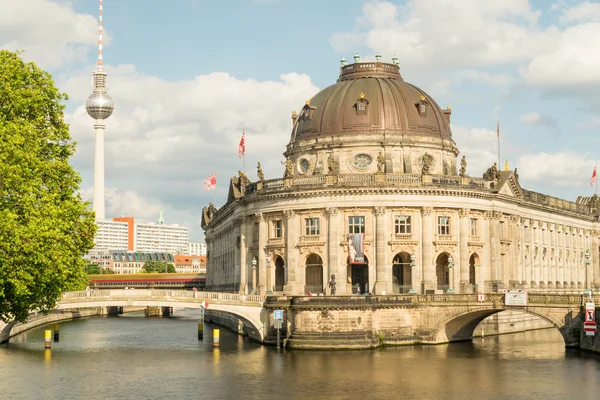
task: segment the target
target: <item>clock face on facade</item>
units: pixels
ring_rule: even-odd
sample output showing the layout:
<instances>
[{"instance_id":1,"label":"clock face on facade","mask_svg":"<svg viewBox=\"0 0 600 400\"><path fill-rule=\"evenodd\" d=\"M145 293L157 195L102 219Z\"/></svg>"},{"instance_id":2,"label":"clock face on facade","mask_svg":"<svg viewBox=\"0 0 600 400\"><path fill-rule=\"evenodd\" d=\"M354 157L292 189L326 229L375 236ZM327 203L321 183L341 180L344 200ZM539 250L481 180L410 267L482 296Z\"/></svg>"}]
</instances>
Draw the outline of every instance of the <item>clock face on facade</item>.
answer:
<instances>
[{"instance_id":1,"label":"clock face on facade","mask_svg":"<svg viewBox=\"0 0 600 400\"><path fill-rule=\"evenodd\" d=\"M305 174L308 170L310 166L310 164L308 160L306 159L302 159L300 162L299 169L301 174Z\"/></svg>"},{"instance_id":2,"label":"clock face on facade","mask_svg":"<svg viewBox=\"0 0 600 400\"><path fill-rule=\"evenodd\" d=\"M366 169L372 162L372 158L370 155L366 154L359 154L355 156L354 161L354 166L359 169Z\"/></svg>"}]
</instances>

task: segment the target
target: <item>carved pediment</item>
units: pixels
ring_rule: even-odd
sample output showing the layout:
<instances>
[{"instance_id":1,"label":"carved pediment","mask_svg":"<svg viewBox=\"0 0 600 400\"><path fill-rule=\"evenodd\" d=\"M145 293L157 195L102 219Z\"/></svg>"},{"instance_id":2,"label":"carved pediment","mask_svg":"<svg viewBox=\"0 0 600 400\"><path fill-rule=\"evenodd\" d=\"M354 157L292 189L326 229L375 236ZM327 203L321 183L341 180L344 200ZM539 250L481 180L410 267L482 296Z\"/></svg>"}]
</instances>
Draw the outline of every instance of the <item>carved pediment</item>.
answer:
<instances>
[{"instance_id":1,"label":"carved pediment","mask_svg":"<svg viewBox=\"0 0 600 400\"><path fill-rule=\"evenodd\" d=\"M523 198L523 192L513 171L503 171L499 173L500 177L498 183L495 187L493 191L497 193L512 197Z\"/></svg>"}]
</instances>

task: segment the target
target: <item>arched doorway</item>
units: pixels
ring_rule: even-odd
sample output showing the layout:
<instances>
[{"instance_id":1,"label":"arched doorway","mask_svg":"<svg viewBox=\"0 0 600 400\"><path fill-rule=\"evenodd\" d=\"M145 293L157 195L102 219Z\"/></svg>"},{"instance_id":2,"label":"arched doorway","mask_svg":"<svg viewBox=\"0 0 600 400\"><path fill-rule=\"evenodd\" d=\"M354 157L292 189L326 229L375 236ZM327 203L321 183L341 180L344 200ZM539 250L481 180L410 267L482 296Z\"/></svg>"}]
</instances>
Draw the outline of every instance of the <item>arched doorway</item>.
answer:
<instances>
[{"instance_id":1,"label":"arched doorway","mask_svg":"<svg viewBox=\"0 0 600 400\"><path fill-rule=\"evenodd\" d=\"M476 284L476 266L480 265L480 259L478 255L479 254L474 253L470 256L469 261L469 284L473 285L474 287Z\"/></svg>"},{"instance_id":2,"label":"arched doorway","mask_svg":"<svg viewBox=\"0 0 600 400\"><path fill-rule=\"evenodd\" d=\"M448 259L449 261L449 253L441 253L437 258L436 265L437 289L445 291L449 288L449 267L448 269L449 264Z\"/></svg>"},{"instance_id":3,"label":"arched doorway","mask_svg":"<svg viewBox=\"0 0 600 400\"><path fill-rule=\"evenodd\" d=\"M306 293L319 293L323 292L324 288L323 283L323 269L322 260L320 256L316 254L311 254L307 257L306 264Z\"/></svg>"},{"instance_id":4,"label":"arched doorway","mask_svg":"<svg viewBox=\"0 0 600 400\"><path fill-rule=\"evenodd\" d=\"M359 263L355 262L351 262L351 258L349 256L347 259L347 271L348 275L352 288L351 294L364 294L370 292L369 281L369 263L368 259L365 254L364 258L364 262Z\"/></svg>"},{"instance_id":5,"label":"arched doorway","mask_svg":"<svg viewBox=\"0 0 600 400\"><path fill-rule=\"evenodd\" d=\"M411 290L412 274L412 269L410 263L410 253L402 252L395 255L393 260L392 277L392 293L397 294L407 293Z\"/></svg>"},{"instance_id":6,"label":"arched doorway","mask_svg":"<svg viewBox=\"0 0 600 400\"><path fill-rule=\"evenodd\" d=\"M279 256L278 255L275 261L275 291L283 291L283 287L285 283L285 267L284 260Z\"/></svg>"}]
</instances>

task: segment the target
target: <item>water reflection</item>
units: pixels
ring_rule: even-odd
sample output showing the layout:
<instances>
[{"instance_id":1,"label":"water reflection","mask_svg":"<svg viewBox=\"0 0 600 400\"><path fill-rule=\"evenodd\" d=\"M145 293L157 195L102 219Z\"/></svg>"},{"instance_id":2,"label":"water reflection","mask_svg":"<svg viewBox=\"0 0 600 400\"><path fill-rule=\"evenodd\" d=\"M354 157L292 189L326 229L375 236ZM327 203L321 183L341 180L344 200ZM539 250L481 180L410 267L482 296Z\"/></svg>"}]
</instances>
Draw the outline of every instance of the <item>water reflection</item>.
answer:
<instances>
[{"instance_id":1,"label":"water reflection","mask_svg":"<svg viewBox=\"0 0 600 400\"><path fill-rule=\"evenodd\" d=\"M596 398L600 380L600 357L564 348L563 337L554 329L479 339L469 342L437 346L388 347L371 351L280 351L250 342L222 327L219 348L212 347L212 325L206 323L204 340L197 340L197 318L192 314L173 318L146 318L131 315L108 318L85 319L61 324L61 341L53 344L52 350L44 350L43 327L26 333L0 349L0 391L4 398L109 398L132 399L146 398L275 399L301 399L312 398L345 399L359 397L378 399L417 398L552 399L573 398Z\"/></svg>"}]
</instances>

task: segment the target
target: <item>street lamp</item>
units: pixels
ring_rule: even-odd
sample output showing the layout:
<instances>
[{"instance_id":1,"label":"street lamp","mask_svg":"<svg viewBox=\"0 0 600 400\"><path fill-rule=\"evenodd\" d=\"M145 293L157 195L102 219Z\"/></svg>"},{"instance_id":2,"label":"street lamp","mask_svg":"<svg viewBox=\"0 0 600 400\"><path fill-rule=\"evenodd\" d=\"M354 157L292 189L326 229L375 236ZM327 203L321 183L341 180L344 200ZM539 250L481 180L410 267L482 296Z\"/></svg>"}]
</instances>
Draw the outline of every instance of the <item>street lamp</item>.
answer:
<instances>
[{"instance_id":1,"label":"street lamp","mask_svg":"<svg viewBox=\"0 0 600 400\"><path fill-rule=\"evenodd\" d=\"M252 266L252 294L256 294L256 270L257 262L256 257L253 257L252 262L251 260Z\"/></svg>"},{"instance_id":2,"label":"street lamp","mask_svg":"<svg viewBox=\"0 0 600 400\"><path fill-rule=\"evenodd\" d=\"M453 271L452 271L454 266L453 264L453 260L452 256L449 256L448 259L449 279L449 287L447 291L447 293L455 293L453 286Z\"/></svg>"},{"instance_id":3,"label":"street lamp","mask_svg":"<svg viewBox=\"0 0 600 400\"><path fill-rule=\"evenodd\" d=\"M417 294L417 290L413 287L412 286L412 282L413 282L415 278L414 276L415 272L413 271L411 271L411 289L409 290L409 294ZM413 252L410 256L410 265L411 269L414 269L416 266L415 254Z\"/></svg>"},{"instance_id":4,"label":"street lamp","mask_svg":"<svg viewBox=\"0 0 600 400\"><path fill-rule=\"evenodd\" d=\"M267 265L267 287L266 294L267 296L272 295L273 295L273 293L271 289L270 280L271 272L270 274L271 259L270 255L267 255L266 259Z\"/></svg>"},{"instance_id":5,"label":"street lamp","mask_svg":"<svg viewBox=\"0 0 600 400\"><path fill-rule=\"evenodd\" d=\"M585 272L586 288L584 292L586 294L591 297L592 292L589 286L588 271L591 260L590 262L591 255L589 250L586 250L585 255L585 263L586 267Z\"/></svg>"}]
</instances>

